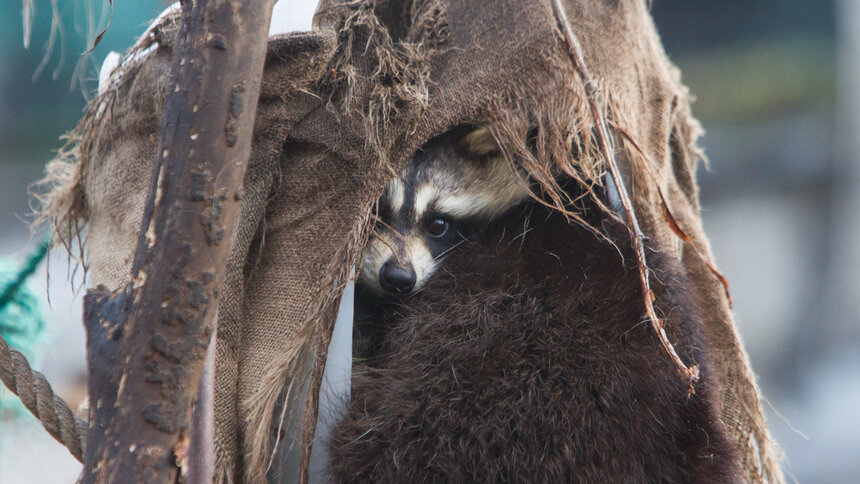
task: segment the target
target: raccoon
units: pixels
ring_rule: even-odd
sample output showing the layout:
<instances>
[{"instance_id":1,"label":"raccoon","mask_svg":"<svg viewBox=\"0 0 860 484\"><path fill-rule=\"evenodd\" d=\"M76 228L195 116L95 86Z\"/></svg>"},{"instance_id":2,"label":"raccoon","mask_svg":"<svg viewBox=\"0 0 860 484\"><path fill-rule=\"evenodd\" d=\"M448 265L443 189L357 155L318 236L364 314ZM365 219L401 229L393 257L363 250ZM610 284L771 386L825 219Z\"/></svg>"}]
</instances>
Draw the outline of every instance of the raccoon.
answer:
<instances>
[{"instance_id":1,"label":"raccoon","mask_svg":"<svg viewBox=\"0 0 860 484\"><path fill-rule=\"evenodd\" d=\"M648 256L658 275L652 285L670 339L675 342L683 360L700 365L701 377L692 396L647 324L642 324L641 287L638 272L627 262L635 256L629 246L612 244L567 219L562 213L530 200L492 222L451 253L442 270L428 280L421 291L408 298L392 298L365 324L355 324L361 347L354 354L349 407L332 431L329 445L334 482L400 482L743 483L737 456L719 412L720 395L709 358L708 336L702 329L702 309L686 296L687 274L672 267L672 257L656 251ZM583 213L588 223L601 226L610 240L623 240L630 235L622 223L608 219L592 204Z\"/></svg>"},{"instance_id":2,"label":"raccoon","mask_svg":"<svg viewBox=\"0 0 860 484\"><path fill-rule=\"evenodd\" d=\"M413 155L397 178L390 182L377 204L377 221L372 235L363 253L359 274L359 284L379 296L408 295L420 291L438 268L442 260L475 230L519 204L527 196L528 190L523 177L514 171L504 159L488 129L460 127L450 131L428 142Z\"/></svg>"},{"instance_id":3,"label":"raccoon","mask_svg":"<svg viewBox=\"0 0 860 484\"><path fill-rule=\"evenodd\" d=\"M607 240L625 240L629 235L625 224L609 218L572 183L560 185L571 200L581 200L584 221L605 231L605 240L537 200L523 200L526 191L491 146L487 132L478 129L459 137L452 133L429 143L415 154L399 177L386 190L379 204L380 224L363 257L361 283L393 297L356 298L350 405L333 429L328 443L335 482L604 482L741 483L739 460L718 412L719 390L713 383L707 336L702 330L698 303L686 298L687 275L660 252L649 253L649 261L658 271L652 287L665 317L665 328L684 360L700 364L701 377L692 396L642 318L639 274L624 261L634 257L631 248ZM431 278L443 256L447 267ZM605 194L611 210L616 208L611 191Z\"/></svg>"}]
</instances>

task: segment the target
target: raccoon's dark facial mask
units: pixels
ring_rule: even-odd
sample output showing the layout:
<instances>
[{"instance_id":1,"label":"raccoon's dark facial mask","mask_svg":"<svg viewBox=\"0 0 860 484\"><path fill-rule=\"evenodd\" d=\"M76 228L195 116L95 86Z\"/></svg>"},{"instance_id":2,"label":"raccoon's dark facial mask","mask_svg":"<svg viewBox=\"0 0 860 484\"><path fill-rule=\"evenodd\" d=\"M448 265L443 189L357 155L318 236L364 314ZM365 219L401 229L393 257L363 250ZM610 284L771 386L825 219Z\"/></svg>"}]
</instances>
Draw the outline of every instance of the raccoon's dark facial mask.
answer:
<instances>
[{"instance_id":1,"label":"raccoon's dark facial mask","mask_svg":"<svg viewBox=\"0 0 860 484\"><path fill-rule=\"evenodd\" d=\"M421 289L436 270L443 259L474 231L521 202L527 195L518 176L505 161L488 130L481 128L467 130L457 129L431 140L413 155L399 176L390 183L377 204L377 222L362 257L359 282L378 294L400 295L414 293Z\"/></svg>"}]
</instances>

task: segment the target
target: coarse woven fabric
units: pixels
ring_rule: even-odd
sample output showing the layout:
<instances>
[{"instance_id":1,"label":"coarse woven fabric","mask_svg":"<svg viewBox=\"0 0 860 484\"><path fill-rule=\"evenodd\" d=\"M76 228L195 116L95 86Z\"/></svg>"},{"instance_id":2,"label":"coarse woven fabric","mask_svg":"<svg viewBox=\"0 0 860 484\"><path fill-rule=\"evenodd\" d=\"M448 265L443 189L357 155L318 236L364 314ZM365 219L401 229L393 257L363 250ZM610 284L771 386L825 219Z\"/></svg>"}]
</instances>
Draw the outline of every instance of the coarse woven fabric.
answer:
<instances>
[{"instance_id":1,"label":"coarse woven fabric","mask_svg":"<svg viewBox=\"0 0 860 484\"><path fill-rule=\"evenodd\" d=\"M368 233L372 206L387 182L415 150L432 137L458 125L488 126L510 160L515 160L541 187L540 196L553 206L565 203L557 182L569 177L590 188L601 185L607 162L599 154L583 85L574 70L548 0L505 0L469 2L451 0L331 1L322 3L312 32L277 36L270 40L240 221L233 236L227 274L218 310L216 389L216 475L219 482L258 482L266 473L281 416L276 410L288 387L290 396L310 395L303 417L306 424L315 422L315 398L340 294ZM711 349L712 396L749 482L783 482L775 446L768 435L753 374L734 327L727 298L720 283L697 253L711 254L700 220L695 170L702 157L696 143L701 130L690 112L690 99L676 68L666 58L644 0L569 0L564 3L573 30L582 44L586 63L598 85L601 112L610 122L637 214L649 248L664 253L661 264L694 282L683 289L700 310L702 329ZM114 72L114 84L93 100L70 142L48 171L53 188L46 198L43 213L68 240L86 226L86 250L91 286L103 285L112 290L127 284L158 137L177 16L168 16L126 55L126 63ZM661 192L676 221L693 240L688 245L679 240L664 216Z\"/></svg>"}]
</instances>

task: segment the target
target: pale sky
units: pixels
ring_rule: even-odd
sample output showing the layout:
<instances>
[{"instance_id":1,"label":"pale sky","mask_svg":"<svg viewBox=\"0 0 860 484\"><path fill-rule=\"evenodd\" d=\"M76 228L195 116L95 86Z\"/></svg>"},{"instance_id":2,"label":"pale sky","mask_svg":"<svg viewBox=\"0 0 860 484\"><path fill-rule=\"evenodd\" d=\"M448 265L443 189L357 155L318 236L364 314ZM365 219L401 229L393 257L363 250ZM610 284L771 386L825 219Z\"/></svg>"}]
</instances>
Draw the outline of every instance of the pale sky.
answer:
<instances>
[{"instance_id":1,"label":"pale sky","mask_svg":"<svg viewBox=\"0 0 860 484\"><path fill-rule=\"evenodd\" d=\"M272 20L270 30L270 35L295 31L306 31L311 29L311 22L313 14L318 4L318 0L279 0L274 7Z\"/></svg>"}]
</instances>

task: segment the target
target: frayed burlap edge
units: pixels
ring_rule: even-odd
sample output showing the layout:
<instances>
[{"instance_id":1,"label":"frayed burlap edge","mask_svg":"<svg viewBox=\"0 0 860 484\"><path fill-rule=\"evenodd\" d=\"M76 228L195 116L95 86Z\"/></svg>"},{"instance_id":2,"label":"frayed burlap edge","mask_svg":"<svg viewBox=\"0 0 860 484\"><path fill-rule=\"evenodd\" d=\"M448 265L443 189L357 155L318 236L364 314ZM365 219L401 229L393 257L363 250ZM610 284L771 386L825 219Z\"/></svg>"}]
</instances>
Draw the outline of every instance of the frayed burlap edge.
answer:
<instances>
[{"instance_id":1,"label":"frayed burlap edge","mask_svg":"<svg viewBox=\"0 0 860 484\"><path fill-rule=\"evenodd\" d=\"M62 137L65 141L55 157L47 164L45 177L35 183L31 193L38 204L33 209L36 215L34 226L46 224L50 226L54 243L61 243L72 256L73 243L78 249L77 259L85 267L85 240L82 236L87 225L87 208L85 192L86 174L89 168L90 158L102 124L111 122L113 108L118 98L121 84L129 78L133 78L135 73L156 49L172 48L172 35L179 27L177 11L158 19L122 57L119 65L110 75L105 86L100 86L98 94L88 103L83 116L75 128Z\"/></svg>"},{"instance_id":2,"label":"frayed burlap edge","mask_svg":"<svg viewBox=\"0 0 860 484\"><path fill-rule=\"evenodd\" d=\"M394 40L374 11L375 1L324 4L318 16L327 15L338 35L338 46L327 71L334 74L320 83L316 89L326 100L326 108L340 119L358 118L366 140L365 153L376 158L392 178L398 171L387 157L396 139L384 135L394 123L410 123L415 126L428 104L429 67L426 59L444 44L445 35L441 12L430 2L410 9L411 21L406 38ZM302 426L300 480L306 479L318 412L319 390L339 301L350 274L370 233L372 216L368 207L353 226L344 245L328 266L318 292L308 303L305 320L278 360L273 362L266 371L256 393L246 396L245 401L250 409L247 418L244 444L246 481L257 482L264 478L277 449L269 435L280 435L285 421L295 420L295 416L280 415L276 424L274 414L280 400L284 402L282 412L301 409ZM296 401L306 394L305 402ZM311 366L303 364L309 357ZM438 28L430 28L433 21Z\"/></svg>"},{"instance_id":3,"label":"frayed burlap edge","mask_svg":"<svg viewBox=\"0 0 860 484\"><path fill-rule=\"evenodd\" d=\"M402 122L401 113L411 109L410 116L414 119L422 114L428 105L429 67L426 60L444 44L445 34L443 17L429 1L420 8L413 2L410 12L409 32L404 38L394 39L374 10L376 2L372 0L354 2L332 2L322 5L317 17L326 17L338 35L338 48L328 68L334 74L318 86L319 92L326 97L328 110L339 117L357 116L361 119L368 148L384 162L388 163L388 154L396 140L385 136L395 120ZM431 28L431 21L438 22L435 28ZM391 166L392 177L397 173Z\"/></svg>"},{"instance_id":4,"label":"frayed burlap edge","mask_svg":"<svg viewBox=\"0 0 860 484\"><path fill-rule=\"evenodd\" d=\"M360 253L370 233L371 215L369 211L363 214L353 227L344 246L340 249L328 266L318 294L310 302L305 321L300 327L296 336L284 350L282 357L268 368L258 388L258 392L247 397L246 402L251 409L246 421L245 458L245 479L249 482L260 482L275 458L276 447L270 438L271 434L281 435L286 421L301 421L302 473L307 473L318 412L319 394L327 353L341 296ZM301 411L301 420L295 415L286 415L290 410ZM275 420L275 414L279 401L283 401L280 414ZM283 442L289 446L296 442Z\"/></svg>"}]
</instances>

